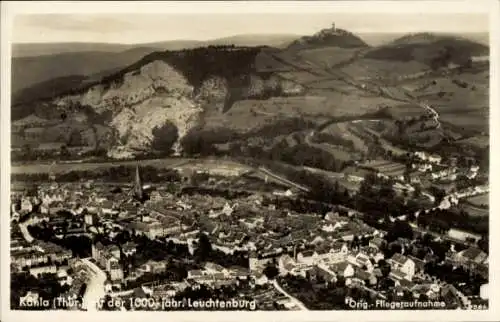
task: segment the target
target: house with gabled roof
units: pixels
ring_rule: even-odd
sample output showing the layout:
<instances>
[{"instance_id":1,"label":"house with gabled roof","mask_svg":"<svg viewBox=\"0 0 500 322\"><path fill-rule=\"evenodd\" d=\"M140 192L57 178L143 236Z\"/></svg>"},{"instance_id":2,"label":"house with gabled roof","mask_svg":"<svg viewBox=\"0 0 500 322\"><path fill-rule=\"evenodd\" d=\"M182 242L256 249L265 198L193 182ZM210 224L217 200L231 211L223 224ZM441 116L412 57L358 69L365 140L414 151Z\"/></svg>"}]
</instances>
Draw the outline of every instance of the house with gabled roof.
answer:
<instances>
[{"instance_id":1,"label":"house with gabled roof","mask_svg":"<svg viewBox=\"0 0 500 322\"><path fill-rule=\"evenodd\" d=\"M440 295L440 287L436 284L421 284L417 285L414 285L411 289L412 292L416 298L418 298L424 295L429 299L434 300L434 299L438 299Z\"/></svg>"},{"instance_id":2,"label":"house with gabled roof","mask_svg":"<svg viewBox=\"0 0 500 322\"><path fill-rule=\"evenodd\" d=\"M442 287L440 291L440 295L441 299L445 302L446 306L448 309L452 309L461 308L462 306L460 298L458 292L454 286L450 284L448 284L443 287Z\"/></svg>"},{"instance_id":3,"label":"house with gabled roof","mask_svg":"<svg viewBox=\"0 0 500 322\"><path fill-rule=\"evenodd\" d=\"M375 237L369 241L369 246L375 248L379 250L384 246L385 242L382 238L378 237Z\"/></svg>"},{"instance_id":4,"label":"house with gabled roof","mask_svg":"<svg viewBox=\"0 0 500 322\"><path fill-rule=\"evenodd\" d=\"M465 262L471 262L476 264L480 264L487 260L487 254L478 248L475 247L471 247L458 253L458 258L459 258Z\"/></svg>"},{"instance_id":5,"label":"house with gabled roof","mask_svg":"<svg viewBox=\"0 0 500 322\"><path fill-rule=\"evenodd\" d=\"M203 270L189 270L188 273L188 279L192 279L196 280L197 279L205 276Z\"/></svg>"},{"instance_id":6,"label":"house with gabled roof","mask_svg":"<svg viewBox=\"0 0 500 322\"><path fill-rule=\"evenodd\" d=\"M368 284L372 285L376 284L377 280L377 278L372 274L358 267L357 267L353 270L355 271L353 276L351 277L351 281L354 282L358 282L359 284L364 285Z\"/></svg>"},{"instance_id":7,"label":"house with gabled roof","mask_svg":"<svg viewBox=\"0 0 500 322\"><path fill-rule=\"evenodd\" d=\"M394 270L395 277L399 278L401 274L404 274L403 278L411 280L415 274L415 262L407 257L399 253L395 253L387 262L391 265L391 275Z\"/></svg>"},{"instance_id":8,"label":"house with gabled roof","mask_svg":"<svg viewBox=\"0 0 500 322\"><path fill-rule=\"evenodd\" d=\"M425 269L425 261L422 260L415 257L411 255L409 255L408 258L412 260L415 264L415 273L423 272Z\"/></svg>"},{"instance_id":9,"label":"house with gabled roof","mask_svg":"<svg viewBox=\"0 0 500 322\"><path fill-rule=\"evenodd\" d=\"M347 245L347 243L340 241L336 241L332 244L331 251L332 252L337 253L341 253L345 255L347 255L349 251L349 249Z\"/></svg>"},{"instance_id":10,"label":"house with gabled roof","mask_svg":"<svg viewBox=\"0 0 500 322\"><path fill-rule=\"evenodd\" d=\"M330 253L330 249L327 247L321 247L317 249L316 252L318 256L318 259L323 259L329 257Z\"/></svg>"},{"instance_id":11,"label":"house with gabled roof","mask_svg":"<svg viewBox=\"0 0 500 322\"><path fill-rule=\"evenodd\" d=\"M366 269L369 272L373 271L374 268L372 263L370 260L369 256L366 255L362 253L358 253L355 257L355 262L354 264L359 267L362 268Z\"/></svg>"},{"instance_id":12,"label":"house with gabled roof","mask_svg":"<svg viewBox=\"0 0 500 322\"><path fill-rule=\"evenodd\" d=\"M253 275L252 276L251 282L253 285L257 285L261 286L267 284L269 281L266 275L260 272Z\"/></svg>"},{"instance_id":13,"label":"house with gabled roof","mask_svg":"<svg viewBox=\"0 0 500 322\"><path fill-rule=\"evenodd\" d=\"M344 262L336 263L329 266L330 270L334 272L337 276L341 276L345 278L351 277L354 276L355 271L353 265L345 261Z\"/></svg>"},{"instance_id":14,"label":"house with gabled roof","mask_svg":"<svg viewBox=\"0 0 500 322\"><path fill-rule=\"evenodd\" d=\"M285 275L291 273L295 267L297 263L293 258L288 255L284 255L279 258L278 263L278 268L281 275Z\"/></svg>"},{"instance_id":15,"label":"house with gabled roof","mask_svg":"<svg viewBox=\"0 0 500 322\"><path fill-rule=\"evenodd\" d=\"M123 245L122 246L122 250L125 256L130 256L137 252L137 244L136 244L133 242L127 242Z\"/></svg>"},{"instance_id":16,"label":"house with gabled roof","mask_svg":"<svg viewBox=\"0 0 500 322\"><path fill-rule=\"evenodd\" d=\"M297 255L297 261L300 263L312 265L313 264L318 260L318 254L313 250L304 250L306 251L299 252Z\"/></svg>"},{"instance_id":17,"label":"house with gabled roof","mask_svg":"<svg viewBox=\"0 0 500 322\"><path fill-rule=\"evenodd\" d=\"M398 269L394 269L390 271L389 277L392 279L396 282L404 279L407 277L407 274L402 271Z\"/></svg>"}]
</instances>

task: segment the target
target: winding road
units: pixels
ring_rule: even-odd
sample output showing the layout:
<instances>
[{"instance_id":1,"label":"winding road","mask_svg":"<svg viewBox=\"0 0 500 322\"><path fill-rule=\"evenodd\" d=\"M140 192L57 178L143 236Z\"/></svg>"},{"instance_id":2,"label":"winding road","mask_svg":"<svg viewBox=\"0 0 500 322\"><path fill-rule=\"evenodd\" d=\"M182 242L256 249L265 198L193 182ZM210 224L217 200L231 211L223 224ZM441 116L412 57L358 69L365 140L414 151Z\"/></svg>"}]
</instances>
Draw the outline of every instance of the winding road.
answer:
<instances>
[{"instance_id":1,"label":"winding road","mask_svg":"<svg viewBox=\"0 0 500 322\"><path fill-rule=\"evenodd\" d=\"M29 223L19 223L19 227L22 234L25 239L28 243L30 243L34 241L34 239L31 235L27 229L27 224Z\"/></svg>"},{"instance_id":2,"label":"winding road","mask_svg":"<svg viewBox=\"0 0 500 322\"><path fill-rule=\"evenodd\" d=\"M439 115L436 110L429 105L425 103L420 103L420 107L421 106L428 111L432 113L434 121L437 123L437 127L435 128L440 128L441 126L441 124L439 120Z\"/></svg>"}]
</instances>

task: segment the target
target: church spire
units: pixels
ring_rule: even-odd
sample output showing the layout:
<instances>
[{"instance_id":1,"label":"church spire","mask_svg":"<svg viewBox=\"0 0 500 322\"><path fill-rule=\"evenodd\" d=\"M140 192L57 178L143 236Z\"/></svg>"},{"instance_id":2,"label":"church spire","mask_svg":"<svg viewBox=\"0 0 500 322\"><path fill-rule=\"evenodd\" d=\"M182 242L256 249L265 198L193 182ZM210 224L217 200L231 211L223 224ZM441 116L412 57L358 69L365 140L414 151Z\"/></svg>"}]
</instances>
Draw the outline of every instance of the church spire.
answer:
<instances>
[{"instance_id":1,"label":"church spire","mask_svg":"<svg viewBox=\"0 0 500 322\"><path fill-rule=\"evenodd\" d=\"M143 193L141 176L140 175L139 166L137 163L136 166L135 179L134 188L134 192L135 196L138 200L142 200L144 196Z\"/></svg>"}]
</instances>

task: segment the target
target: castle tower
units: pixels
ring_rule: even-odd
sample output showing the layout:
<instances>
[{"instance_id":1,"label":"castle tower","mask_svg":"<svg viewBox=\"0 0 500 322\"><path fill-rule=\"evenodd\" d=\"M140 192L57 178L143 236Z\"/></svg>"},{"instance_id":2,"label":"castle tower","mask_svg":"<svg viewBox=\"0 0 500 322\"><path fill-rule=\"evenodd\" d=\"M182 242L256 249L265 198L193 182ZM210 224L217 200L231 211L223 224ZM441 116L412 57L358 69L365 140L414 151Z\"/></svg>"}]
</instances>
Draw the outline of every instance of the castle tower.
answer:
<instances>
[{"instance_id":1,"label":"castle tower","mask_svg":"<svg viewBox=\"0 0 500 322\"><path fill-rule=\"evenodd\" d=\"M134 193L135 197L139 200L143 200L144 195L142 187L142 180L141 178L138 163L136 166L135 180L134 183Z\"/></svg>"}]
</instances>

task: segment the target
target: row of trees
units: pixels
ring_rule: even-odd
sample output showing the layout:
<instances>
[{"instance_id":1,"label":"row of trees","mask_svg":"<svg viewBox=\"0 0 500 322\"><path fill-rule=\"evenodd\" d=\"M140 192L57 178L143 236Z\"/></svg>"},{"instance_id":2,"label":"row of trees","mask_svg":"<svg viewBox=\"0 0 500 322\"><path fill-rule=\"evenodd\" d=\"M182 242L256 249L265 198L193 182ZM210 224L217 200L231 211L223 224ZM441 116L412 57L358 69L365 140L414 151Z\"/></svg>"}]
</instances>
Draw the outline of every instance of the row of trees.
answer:
<instances>
[{"instance_id":1,"label":"row of trees","mask_svg":"<svg viewBox=\"0 0 500 322\"><path fill-rule=\"evenodd\" d=\"M97 170L75 170L68 172L57 174L56 181L65 182L71 182L85 180L104 180L118 182L130 181L135 173L135 166L123 166L109 167ZM178 171L173 169L159 169L153 166L145 166L141 168L141 174L143 181L147 182L158 183L169 181L172 182L177 182L181 181L181 177ZM49 173L34 173L30 174L24 173L14 173L11 177L13 181L29 181L34 182L49 181Z\"/></svg>"},{"instance_id":2,"label":"row of trees","mask_svg":"<svg viewBox=\"0 0 500 322\"><path fill-rule=\"evenodd\" d=\"M435 209L426 214L421 214L417 220L417 224L422 227L441 233L445 233L451 228L462 229L484 235L488 235L489 229L489 220L487 217L473 216L464 211L457 212L453 210L445 209Z\"/></svg>"},{"instance_id":3,"label":"row of trees","mask_svg":"<svg viewBox=\"0 0 500 322\"><path fill-rule=\"evenodd\" d=\"M238 146L243 144L243 147L247 147L245 140L249 139L262 138L264 139L288 134L310 128L316 126L313 122L299 118L289 118L278 120L274 122L252 130L246 133L241 133L224 127L212 129L206 129L202 127L197 127L190 130L181 140L181 144L183 151L186 155L214 155L218 153L215 145L226 143L237 144L232 148L234 155L229 150L229 154L239 157L244 149ZM260 148L258 155L264 151ZM261 154L259 158L263 157Z\"/></svg>"},{"instance_id":4,"label":"row of trees","mask_svg":"<svg viewBox=\"0 0 500 322\"><path fill-rule=\"evenodd\" d=\"M349 148L350 150L354 150L354 145L353 141L334 135L328 133L320 132L315 135L312 140L316 143L326 143L335 145L342 146Z\"/></svg>"}]
</instances>

